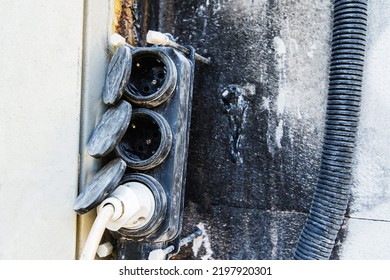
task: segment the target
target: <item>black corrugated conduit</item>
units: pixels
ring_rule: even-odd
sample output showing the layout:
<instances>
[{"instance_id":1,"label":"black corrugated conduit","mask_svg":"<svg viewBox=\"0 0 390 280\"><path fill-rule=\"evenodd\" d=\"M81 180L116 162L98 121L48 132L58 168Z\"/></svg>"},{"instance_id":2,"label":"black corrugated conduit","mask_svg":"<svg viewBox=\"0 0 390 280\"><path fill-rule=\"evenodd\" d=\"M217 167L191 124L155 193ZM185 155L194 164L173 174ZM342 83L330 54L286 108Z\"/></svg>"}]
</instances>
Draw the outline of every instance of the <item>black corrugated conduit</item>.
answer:
<instances>
[{"instance_id":1,"label":"black corrugated conduit","mask_svg":"<svg viewBox=\"0 0 390 280\"><path fill-rule=\"evenodd\" d=\"M352 182L352 170L354 149L358 126L361 99L364 59L367 25L367 8L368 0L334 0L334 11L332 45L329 80L328 99L323 149L318 181L307 220L301 233L295 253L294 259L329 259L333 250L336 238L345 217L349 199Z\"/></svg>"}]
</instances>

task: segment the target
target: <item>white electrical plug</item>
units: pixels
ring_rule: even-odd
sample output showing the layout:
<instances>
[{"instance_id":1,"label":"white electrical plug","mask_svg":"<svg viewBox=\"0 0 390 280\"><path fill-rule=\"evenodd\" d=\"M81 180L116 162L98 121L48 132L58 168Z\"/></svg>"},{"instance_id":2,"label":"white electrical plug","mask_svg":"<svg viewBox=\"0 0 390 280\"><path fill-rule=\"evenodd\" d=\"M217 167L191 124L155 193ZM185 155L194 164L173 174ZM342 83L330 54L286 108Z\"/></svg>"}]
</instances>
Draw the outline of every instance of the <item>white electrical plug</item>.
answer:
<instances>
[{"instance_id":1,"label":"white electrical plug","mask_svg":"<svg viewBox=\"0 0 390 280\"><path fill-rule=\"evenodd\" d=\"M84 246L80 259L86 259L91 260L95 258L97 251L99 251L99 256L108 256L112 250L108 244L98 245L106 228L113 231L117 231L121 228L134 229L138 229L143 227L152 219L155 209L155 200L152 191L144 184L137 182L130 182L120 186L112 193L110 197L104 200L99 206L97 210L98 214L92 227Z\"/></svg>"},{"instance_id":2,"label":"white electrical plug","mask_svg":"<svg viewBox=\"0 0 390 280\"><path fill-rule=\"evenodd\" d=\"M114 206L114 213L111 218L106 227L112 231L117 231L121 228L132 229L139 229L146 225L151 219L155 210L155 200L152 191L144 184L137 182L130 182L120 186L110 195L111 196L102 202L98 208L98 213L105 205L110 204Z\"/></svg>"}]
</instances>

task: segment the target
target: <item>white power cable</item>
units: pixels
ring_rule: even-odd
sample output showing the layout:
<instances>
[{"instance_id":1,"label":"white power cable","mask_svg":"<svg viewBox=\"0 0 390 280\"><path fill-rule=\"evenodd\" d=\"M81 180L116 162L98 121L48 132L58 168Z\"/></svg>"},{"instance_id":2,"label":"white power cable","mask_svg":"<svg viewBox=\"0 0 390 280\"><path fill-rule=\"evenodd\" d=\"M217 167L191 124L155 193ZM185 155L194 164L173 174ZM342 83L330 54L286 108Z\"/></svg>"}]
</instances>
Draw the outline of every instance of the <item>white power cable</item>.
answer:
<instances>
[{"instance_id":1,"label":"white power cable","mask_svg":"<svg viewBox=\"0 0 390 280\"><path fill-rule=\"evenodd\" d=\"M107 224L111 219L115 210L112 204L106 204L99 212L90 231L89 235L84 246L82 253L79 260L94 260L96 255L97 250L101 239L106 228Z\"/></svg>"},{"instance_id":2,"label":"white power cable","mask_svg":"<svg viewBox=\"0 0 390 280\"><path fill-rule=\"evenodd\" d=\"M154 196L151 190L144 184L137 182L130 182L119 186L111 195L111 196L103 201L98 208L97 216L84 246L80 259L83 260L94 260L103 234L106 228L112 231L116 231L123 227L129 229L136 229L141 228L151 220L156 208Z\"/></svg>"}]
</instances>

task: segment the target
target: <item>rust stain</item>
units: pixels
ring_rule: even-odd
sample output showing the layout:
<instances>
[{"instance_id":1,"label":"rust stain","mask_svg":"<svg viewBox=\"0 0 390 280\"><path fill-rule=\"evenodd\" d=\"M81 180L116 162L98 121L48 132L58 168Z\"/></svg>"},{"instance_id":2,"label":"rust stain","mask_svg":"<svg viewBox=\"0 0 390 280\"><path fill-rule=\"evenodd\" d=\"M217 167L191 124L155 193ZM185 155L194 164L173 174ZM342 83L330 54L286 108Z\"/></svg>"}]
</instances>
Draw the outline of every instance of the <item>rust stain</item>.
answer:
<instances>
[{"instance_id":1,"label":"rust stain","mask_svg":"<svg viewBox=\"0 0 390 280\"><path fill-rule=\"evenodd\" d=\"M112 23L112 30L113 32L117 32L119 25L122 8L122 1L124 0L114 0L114 8L113 6L114 11L114 15Z\"/></svg>"},{"instance_id":2,"label":"rust stain","mask_svg":"<svg viewBox=\"0 0 390 280\"><path fill-rule=\"evenodd\" d=\"M134 45L136 44L137 38L136 32L134 27L135 17L135 0L115 0L114 5L114 14L113 27L114 31L124 37L129 44Z\"/></svg>"}]
</instances>

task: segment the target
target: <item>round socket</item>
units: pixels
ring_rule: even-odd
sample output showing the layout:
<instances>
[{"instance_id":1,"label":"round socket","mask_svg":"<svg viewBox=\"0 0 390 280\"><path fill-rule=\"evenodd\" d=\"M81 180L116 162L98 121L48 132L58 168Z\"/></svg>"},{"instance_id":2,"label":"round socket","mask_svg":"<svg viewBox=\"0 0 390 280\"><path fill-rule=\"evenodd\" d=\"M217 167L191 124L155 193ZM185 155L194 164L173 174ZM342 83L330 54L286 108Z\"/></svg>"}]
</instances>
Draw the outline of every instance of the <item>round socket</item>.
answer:
<instances>
[{"instance_id":1,"label":"round socket","mask_svg":"<svg viewBox=\"0 0 390 280\"><path fill-rule=\"evenodd\" d=\"M124 175L120 183L118 184L123 185L133 182L140 183L148 187L152 193L155 201L155 208L154 213L148 222L143 227L135 229L121 228L117 232L113 232L114 237L124 236L128 238L142 238L155 232L159 227L164 219L166 215L167 207L167 199L165 191L159 182L152 176L140 173L132 173Z\"/></svg>"},{"instance_id":2,"label":"round socket","mask_svg":"<svg viewBox=\"0 0 390 280\"><path fill-rule=\"evenodd\" d=\"M128 100L136 104L146 107L155 107L161 104L170 98L175 89L177 81L177 72L175 64L169 56L160 50L157 50L152 48L144 49L143 48L133 51L132 70L129 80L124 93Z\"/></svg>"},{"instance_id":3,"label":"round socket","mask_svg":"<svg viewBox=\"0 0 390 280\"><path fill-rule=\"evenodd\" d=\"M117 154L127 163L128 167L139 170L147 170L155 167L164 161L170 151L172 144L172 133L168 123L160 114L148 109L141 108L133 111L129 127L122 139L116 147Z\"/></svg>"}]
</instances>

